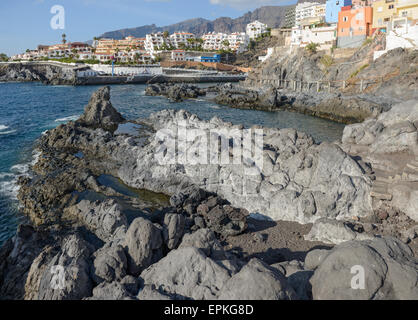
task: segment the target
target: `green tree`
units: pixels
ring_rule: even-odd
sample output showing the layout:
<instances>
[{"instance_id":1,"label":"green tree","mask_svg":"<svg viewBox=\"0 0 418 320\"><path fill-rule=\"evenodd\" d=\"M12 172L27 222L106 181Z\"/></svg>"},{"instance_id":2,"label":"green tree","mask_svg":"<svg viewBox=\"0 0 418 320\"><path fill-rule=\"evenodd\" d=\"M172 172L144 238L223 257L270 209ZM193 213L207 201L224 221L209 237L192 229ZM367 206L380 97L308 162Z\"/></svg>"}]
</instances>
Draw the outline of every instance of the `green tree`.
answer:
<instances>
[{"instance_id":1,"label":"green tree","mask_svg":"<svg viewBox=\"0 0 418 320\"><path fill-rule=\"evenodd\" d=\"M230 42L227 40L225 40L222 42L223 46L228 47L230 46Z\"/></svg>"},{"instance_id":2,"label":"green tree","mask_svg":"<svg viewBox=\"0 0 418 320\"><path fill-rule=\"evenodd\" d=\"M250 40L249 45L249 49L251 50L255 49L256 43L256 41L252 40Z\"/></svg>"},{"instance_id":3,"label":"green tree","mask_svg":"<svg viewBox=\"0 0 418 320\"><path fill-rule=\"evenodd\" d=\"M168 31L164 31L163 33L163 37L166 38L170 37L169 36L169 32Z\"/></svg>"},{"instance_id":4,"label":"green tree","mask_svg":"<svg viewBox=\"0 0 418 320\"><path fill-rule=\"evenodd\" d=\"M3 53L0 53L0 61L8 61L9 59L7 55Z\"/></svg>"}]
</instances>

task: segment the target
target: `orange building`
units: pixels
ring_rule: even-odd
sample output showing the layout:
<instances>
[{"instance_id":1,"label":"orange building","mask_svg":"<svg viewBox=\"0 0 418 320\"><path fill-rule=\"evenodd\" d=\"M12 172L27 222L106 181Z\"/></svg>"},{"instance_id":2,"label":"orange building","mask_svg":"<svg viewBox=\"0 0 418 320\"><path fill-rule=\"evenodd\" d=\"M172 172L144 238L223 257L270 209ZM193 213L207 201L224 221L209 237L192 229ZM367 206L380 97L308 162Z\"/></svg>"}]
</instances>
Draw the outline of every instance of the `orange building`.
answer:
<instances>
[{"instance_id":1,"label":"orange building","mask_svg":"<svg viewBox=\"0 0 418 320\"><path fill-rule=\"evenodd\" d=\"M358 7L346 6L341 8L338 16L337 35L337 46L341 48L353 47L357 47L361 46L364 41L367 37L371 35L372 31L373 15L373 11L372 7Z\"/></svg>"}]
</instances>

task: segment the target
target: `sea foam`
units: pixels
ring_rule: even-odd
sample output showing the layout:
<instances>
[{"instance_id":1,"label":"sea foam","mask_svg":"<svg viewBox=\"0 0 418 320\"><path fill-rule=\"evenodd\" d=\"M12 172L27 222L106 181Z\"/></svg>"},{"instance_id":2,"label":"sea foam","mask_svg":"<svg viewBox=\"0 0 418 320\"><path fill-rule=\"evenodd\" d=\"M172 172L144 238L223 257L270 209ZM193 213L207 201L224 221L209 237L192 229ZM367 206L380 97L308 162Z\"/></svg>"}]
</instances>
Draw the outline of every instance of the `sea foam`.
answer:
<instances>
[{"instance_id":1,"label":"sea foam","mask_svg":"<svg viewBox=\"0 0 418 320\"><path fill-rule=\"evenodd\" d=\"M70 116L63 118L56 119L55 122L65 122L78 120L77 119L81 116L77 115L74 115Z\"/></svg>"}]
</instances>

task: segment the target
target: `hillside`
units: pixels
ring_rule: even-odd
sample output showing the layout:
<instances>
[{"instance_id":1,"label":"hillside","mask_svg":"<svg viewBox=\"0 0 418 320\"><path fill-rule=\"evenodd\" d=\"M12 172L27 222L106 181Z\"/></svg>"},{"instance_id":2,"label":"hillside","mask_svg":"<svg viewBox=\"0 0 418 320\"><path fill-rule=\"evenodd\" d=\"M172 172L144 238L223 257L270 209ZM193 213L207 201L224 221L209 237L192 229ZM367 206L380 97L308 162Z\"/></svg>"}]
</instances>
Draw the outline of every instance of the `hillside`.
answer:
<instances>
[{"instance_id":1,"label":"hillside","mask_svg":"<svg viewBox=\"0 0 418 320\"><path fill-rule=\"evenodd\" d=\"M264 6L235 19L226 17L222 17L212 21L200 18L192 19L175 24L159 27L154 24L142 26L135 28L117 30L104 33L100 37L105 38L122 39L127 36L144 37L148 33L163 31L168 31L171 33L179 31L190 32L200 36L208 32L222 32L226 33L237 32L244 32L247 24L255 20L265 23L270 27L274 28L279 27L284 23L284 20L286 9L294 6Z\"/></svg>"}]
</instances>

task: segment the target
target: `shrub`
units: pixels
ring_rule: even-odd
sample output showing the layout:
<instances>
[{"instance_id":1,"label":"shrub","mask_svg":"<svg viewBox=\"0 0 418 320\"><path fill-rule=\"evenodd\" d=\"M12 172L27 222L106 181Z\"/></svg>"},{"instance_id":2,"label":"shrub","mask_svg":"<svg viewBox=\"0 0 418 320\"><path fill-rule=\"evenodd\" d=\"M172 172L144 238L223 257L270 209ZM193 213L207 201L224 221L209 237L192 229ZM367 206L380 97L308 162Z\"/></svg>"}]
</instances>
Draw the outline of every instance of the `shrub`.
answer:
<instances>
[{"instance_id":1,"label":"shrub","mask_svg":"<svg viewBox=\"0 0 418 320\"><path fill-rule=\"evenodd\" d=\"M350 75L350 78L352 78L356 76L363 70L369 66L369 64L366 64L362 66Z\"/></svg>"},{"instance_id":2,"label":"shrub","mask_svg":"<svg viewBox=\"0 0 418 320\"><path fill-rule=\"evenodd\" d=\"M365 39L362 45L363 46L365 46L371 43L372 43L372 38L368 37L370 38Z\"/></svg>"},{"instance_id":3,"label":"shrub","mask_svg":"<svg viewBox=\"0 0 418 320\"><path fill-rule=\"evenodd\" d=\"M328 55L323 55L325 56L322 56L320 60L321 64L322 64L327 68L329 68L334 62L333 58L332 57Z\"/></svg>"},{"instance_id":4,"label":"shrub","mask_svg":"<svg viewBox=\"0 0 418 320\"><path fill-rule=\"evenodd\" d=\"M305 48L308 52L312 53L316 53L317 52L318 44L312 42L308 44Z\"/></svg>"}]
</instances>

